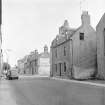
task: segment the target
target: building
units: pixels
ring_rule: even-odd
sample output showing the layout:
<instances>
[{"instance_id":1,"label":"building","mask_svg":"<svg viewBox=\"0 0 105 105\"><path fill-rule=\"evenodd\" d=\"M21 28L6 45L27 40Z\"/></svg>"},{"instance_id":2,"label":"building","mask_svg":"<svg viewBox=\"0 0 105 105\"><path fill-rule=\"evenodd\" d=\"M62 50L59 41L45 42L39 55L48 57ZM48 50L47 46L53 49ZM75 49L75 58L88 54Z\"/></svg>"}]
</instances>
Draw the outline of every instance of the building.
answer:
<instances>
[{"instance_id":1,"label":"building","mask_svg":"<svg viewBox=\"0 0 105 105\"><path fill-rule=\"evenodd\" d=\"M1 44L2 46L2 34L1 30L2 20L2 0L0 0L0 76L2 72L2 67L3 63L2 60L3 58Z\"/></svg>"},{"instance_id":2,"label":"building","mask_svg":"<svg viewBox=\"0 0 105 105\"><path fill-rule=\"evenodd\" d=\"M97 57L98 71L98 77L102 79L105 79L105 12L102 17L96 27L97 39Z\"/></svg>"},{"instance_id":3,"label":"building","mask_svg":"<svg viewBox=\"0 0 105 105\"><path fill-rule=\"evenodd\" d=\"M27 61L28 56L27 55L23 58L18 60L17 63L18 70L20 75L25 74L26 74L25 69L26 71L25 66L25 65Z\"/></svg>"},{"instance_id":4,"label":"building","mask_svg":"<svg viewBox=\"0 0 105 105\"><path fill-rule=\"evenodd\" d=\"M50 74L50 53L48 52L48 48L46 44L44 47L44 52L43 52L39 54L38 63L38 74L40 75L49 76Z\"/></svg>"},{"instance_id":5,"label":"building","mask_svg":"<svg viewBox=\"0 0 105 105\"><path fill-rule=\"evenodd\" d=\"M19 74L24 74L24 61L25 60L21 59L17 61L18 69Z\"/></svg>"},{"instance_id":6,"label":"building","mask_svg":"<svg viewBox=\"0 0 105 105\"><path fill-rule=\"evenodd\" d=\"M66 77L64 76L71 77L71 73L70 70L72 66L70 63L71 63L71 59L70 57L71 57L70 53L69 49L70 51L70 40L69 42L70 37L75 31L75 29L71 29L69 26L69 24L67 20L65 20L63 25L59 28L59 35L57 35L55 39L52 41L51 49L50 53L51 51L51 75L56 76L61 76Z\"/></svg>"},{"instance_id":7,"label":"building","mask_svg":"<svg viewBox=\"0 0 105 105\"><path fill-rule=\"evenodd\" d=\"M82 16L81 14L81 19L82 23L80 27L76 29L74 29L70 28L68 23L67 20L63 23L65 24L59 28L59 35L57 35L55 39L52 41L51 48L51 76L60 76L69 78L82 79L86 79L91 77L95 75L97 70L96 62L96 34L95 30L91 27L90 22L90 17L87 11L83 11Z\"/></svg>"},{"instance_id":8,"label":"building","mask_svg":"<svg viewBox=\"0 0 105 105\"><path fill-rule=\"evenodd\" d=\"M38 74L38 51L36 50L32 52L31 53L29 56L28 62L30 73L30 74L35 75L33 74Z\"/></svg>"},{"instance_id":9,"label":"building","mask_svg":"<svg viewBox=\"0 0 105 105\"><path fill-rule=\"evenodd\" d=\"M17 64L18 62L18 69L20 74L25 74L32 75L39 74L37 75L49 76L50 74L50 53L48 52L48 48L46 44L44 47L44 52L43 52L39 54L37 50L33 51L28 55L27 55L22 59L18 60Z\"/></svg>"},{"instance_id":10,"label":"building","mask_svg":"<svg viewBox=\"0 0 105 105\"><path fill-rule=\"evenodd\" d=\"M21 71L23 74L29 74L33 75L38 73L38 51L36 50L34 51L33 51L28 55L27 55L21 60L17 61L19 62L20 61L20 63L18 63L19 68L22 68Z\"/></svg>"},{"instance_id":11,"label":"building","mask_svg":"<svg viewBox=\"0 0 105 105\"><path fill-rule=\"evenodd\" d=\"M26 74L31 75L38 74L38 51L36 50L34 51L32 51L28 56L27 54L24 58L17 61L18 65L19 73L22 74Z\"/></svg>"}]
</instances>

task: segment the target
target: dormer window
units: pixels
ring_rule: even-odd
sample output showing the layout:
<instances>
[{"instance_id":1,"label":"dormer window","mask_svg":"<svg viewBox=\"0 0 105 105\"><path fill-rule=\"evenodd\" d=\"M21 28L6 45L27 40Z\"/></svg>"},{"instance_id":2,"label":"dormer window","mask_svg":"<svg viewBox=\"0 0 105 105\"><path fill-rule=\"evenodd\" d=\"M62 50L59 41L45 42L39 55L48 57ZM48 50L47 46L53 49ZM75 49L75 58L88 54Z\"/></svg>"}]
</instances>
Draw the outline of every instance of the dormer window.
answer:
<instances>
[{"instance_id":1,"label":"dormer window","mask_svg":"<svg viewBox=\"0 0 105 105\"><path fill-rule=\"evenodd\" d=\"M80 40L84 40L84 33L80 33Z\"/></svg>"}]
</instances>

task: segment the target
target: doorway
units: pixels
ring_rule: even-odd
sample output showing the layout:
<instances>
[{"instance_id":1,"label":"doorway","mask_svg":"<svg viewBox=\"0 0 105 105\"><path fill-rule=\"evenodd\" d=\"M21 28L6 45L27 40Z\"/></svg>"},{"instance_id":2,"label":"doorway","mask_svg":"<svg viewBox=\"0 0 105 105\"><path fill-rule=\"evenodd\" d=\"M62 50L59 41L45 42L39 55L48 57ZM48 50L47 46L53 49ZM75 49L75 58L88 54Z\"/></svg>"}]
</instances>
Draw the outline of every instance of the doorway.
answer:
<instances>
[{"instance_id":1,"label":"doorway","mask_svg":"<svg viewBox=\"0 0 105 105\"><path fill-rule=\"evenodd\" d=\"M59 71L60 75L59 73L60 77L62 75L61 68L61 63L59 63Z\"/></svg>"}]
</instances>

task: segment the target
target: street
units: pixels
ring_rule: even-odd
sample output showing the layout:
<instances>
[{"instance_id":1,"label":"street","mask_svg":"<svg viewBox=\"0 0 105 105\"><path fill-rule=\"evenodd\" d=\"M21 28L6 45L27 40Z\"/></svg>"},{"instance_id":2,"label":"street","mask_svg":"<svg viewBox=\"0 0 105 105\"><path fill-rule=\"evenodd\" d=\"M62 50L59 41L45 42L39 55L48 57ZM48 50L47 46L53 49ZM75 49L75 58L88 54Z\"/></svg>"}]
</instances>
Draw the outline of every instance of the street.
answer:
<instances>
[{"instance_id":1,"label":"street","mask_svg":"<svg viewBox=\"0 0 105 105\"><path fill-rule=\"evenodd\" d=\"M104 94L103 94L105 86L104 84L100 84L83 81L67 80L57 79L46 77L32 77L24 76L22 79L22 77L18 80L1 80L0 83L0 105L104 105Z\"/></svg>"},{"instance_id":2,"label":"street","mask_svg":"<svg viewBox=\"0 0 105 105\"><path fill-rule=\"evenodd\" d=\"M64 99L65 95L63 89L64 89L66 84L62 82L54 81L56 80L51 80L48 78L33 78L35 79L31 78L33 79L28 79L12 80L13 81L6 80L2 80L0 83L0 105L66 105L68 104L64 104Z\"/></svg>"}]
</instances>

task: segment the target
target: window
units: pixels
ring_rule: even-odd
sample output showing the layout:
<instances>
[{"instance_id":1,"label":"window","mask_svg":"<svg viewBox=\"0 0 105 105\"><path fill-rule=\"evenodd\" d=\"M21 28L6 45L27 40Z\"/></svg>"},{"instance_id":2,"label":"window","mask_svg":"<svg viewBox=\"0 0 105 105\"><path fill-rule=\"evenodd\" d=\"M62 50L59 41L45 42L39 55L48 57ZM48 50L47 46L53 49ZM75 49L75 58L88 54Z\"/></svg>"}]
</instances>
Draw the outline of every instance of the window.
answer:
<instances>
[{"instance_id":1,"label":"window","mask_svg":"<svg viewBox=\"0 0 105 105\"><path fill-rule=\"evenodd\" d=\"M64 72L66 72L66 63L64 61Z\"/></svg>"},{"instance_id":2,"label":"window","mask_svg":"<svg viewBox=\"0 0 105 105\"><path fill-rule=\"evenodd\" d=\"M64 56L66 56L66 47L64 47Z\"/></svg>"},{"instance_id":3,"label":"window","mask_svg":"<svg viewBox=\"0 0 105 105\"><path fill-rule=\"evenodd\" d=\"M55 64L55 70L57 73L57 64Z\"/></svg>"},{"instance_id":4,"label":"window","mask_svg":"<svg viewBox=\"0 0 105 105\"><path fill-rule=\"evenodd\" d=\"M57 59L57 48L55 51L55 56Z\"/></svg>"},{"instance_id":5,"label":"window","mask_svg":"<svg viewBox=\"0 0 105 105\"><path fill-rule=\"evenodd\" d=\"M80 33L80 40L84 40L84 33Z\"/></svg>"}]
</instances>

